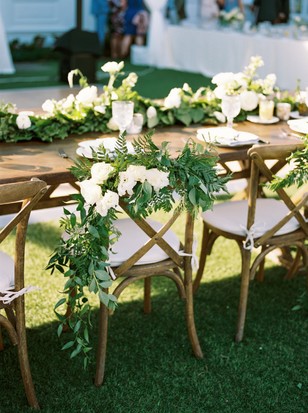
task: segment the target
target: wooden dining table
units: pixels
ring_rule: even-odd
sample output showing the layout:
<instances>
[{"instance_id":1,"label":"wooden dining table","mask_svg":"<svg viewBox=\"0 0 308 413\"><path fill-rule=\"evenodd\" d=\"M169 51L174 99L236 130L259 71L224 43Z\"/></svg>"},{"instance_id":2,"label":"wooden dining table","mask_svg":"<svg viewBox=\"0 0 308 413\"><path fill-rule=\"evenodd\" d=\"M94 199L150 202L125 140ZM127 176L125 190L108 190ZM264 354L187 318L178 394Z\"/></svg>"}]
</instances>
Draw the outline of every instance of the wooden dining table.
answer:
<instances>
[{"instance_id":1,"label":"wooden dining table","mask_svg":"<svg viewBox=\"0 0 308 413\"><path fill-rule=\"evenodd\" d=\"M12 143L0 142L0 184L25 181L35 177L45 181L49 188L45 196L37 205L37 209L59 206L71 199L71 194L79 189L75 178L69 170L78 156L76 152L79 142L100 137L109 137L116 134L87 133L87 134L70 136L63 140L57 139L50 143L35 141ZM257 124L246 121L235 124L234 128L239 131L250 132L259 136L260 140L258 144L262 145L290 143L299 141L299 137L292 133L285 121L274 124L266 125ZM220 164L225 173L232 172L232 179L248 178L249 174L249 168L247 155L248 145L239 147L212 147L211 150L217 152ZM190 138L196 140L197 129L205 127L203 124L186 127L176 126L161 128L157 128L153 136L154 143L160 144L164 141L168 141L170 152L176 154ZM17 210L17 206L10 205L0 210L0 216ZM233 171L229 164L235 161L240 162L241 166L240 171ZM67 184L65 193L56 193L61 184ZM59 150L63 151L67 156L66 158L60 157ZM128 135L127 140L133 140L136 136Z\"/></svg>"}]
</instances>

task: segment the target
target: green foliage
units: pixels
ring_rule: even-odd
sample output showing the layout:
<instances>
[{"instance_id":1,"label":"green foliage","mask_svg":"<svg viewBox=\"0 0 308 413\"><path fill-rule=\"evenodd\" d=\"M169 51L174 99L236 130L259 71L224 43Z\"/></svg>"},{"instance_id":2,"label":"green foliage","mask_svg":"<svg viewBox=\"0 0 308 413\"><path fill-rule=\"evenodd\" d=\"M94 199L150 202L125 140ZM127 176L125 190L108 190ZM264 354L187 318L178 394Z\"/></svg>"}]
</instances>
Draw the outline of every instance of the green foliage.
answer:
<instances>
[{"instance_id":1,"label":"green foliage","mask_svg":"<svg viewBox=\"0 0 308 413\"><path fill-rule=\"evenodd\" d=\"M217 158L200 144L188 140L182 151L172 158L166 141L159 147L152 141L152 132L133 141L134 154L128 153L127 144L124 134L118 138L116 145L116 157L112 160L103 148L93 162L86 159L79 160L70 170L78 180L87 183L91 182L93 166L110 165L109 177L103 182L97 184L103 196L110 191L117 192L121 174L126 172L128 167L141 166L157 175L162 171L165 180L168 175L168 180L155 188L147 178L133 183L132 192L125 193L122 199L132 217L146 217L156 211L162 210L169 213L175 207L188 211L195 217L200 209L204 211L212 207L216 192L224 188L228 178L219 178L216 167ZM71 350L71 358L80 353L84 355L86 366L91 347L89 329L91 323L90 312L91 308L85 290L98 295L100 302L113 311L116 306L116 298L107 292L112 283L109 266L109 250L120 235L112 223L116 220L116 206L111 206L103 216L97 207L97 201L87 205L82 193L73 196L78 203L78 215L65 209L61 224L65 233L46 267L53 273L57 269L65 279L63 291L67 298L59 300L55 306L55 312L60 322L59 335L67 324L73 332L74 339L68 341L63 348ZM67 305L71 313L64 315L57 310ZM179 194L181 201L177 203L174 193Z\"/></svg>"}]
</instances>

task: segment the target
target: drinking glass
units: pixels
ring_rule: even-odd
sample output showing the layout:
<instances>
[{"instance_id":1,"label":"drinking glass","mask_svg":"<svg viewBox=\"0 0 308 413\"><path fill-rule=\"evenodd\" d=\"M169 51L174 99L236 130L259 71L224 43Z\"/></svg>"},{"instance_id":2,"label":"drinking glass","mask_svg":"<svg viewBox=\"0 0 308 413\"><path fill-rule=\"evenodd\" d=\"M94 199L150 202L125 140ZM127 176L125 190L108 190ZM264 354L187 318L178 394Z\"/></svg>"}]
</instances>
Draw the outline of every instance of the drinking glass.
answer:
<instances>
[{"instance_id":1,"label":"drinking glass","mask_svg":"<svg viewBox=\"0 0 308 413\"><path fill-rule=\"evenodd\" d=\"M240 113L241 107L240 97L237 95L233 95L229 96L223 96L221 106L223 114L226 116L227 120L227 127L232 128L233 126L233 119Z\"/></svg>"},{"instance_id":2,"label":"drinking glass","mask_svg":"<svg viewBox=\"0 0 308 413\"><path fill-rule=\"evenodd\" d=\"M133 118L134 107L134 103L130 101L113 101L112 104L112 115L113 119L118 126L120 131L121 136L125 131L126 129L131 123Z\"/></svg>"}]
</instances>

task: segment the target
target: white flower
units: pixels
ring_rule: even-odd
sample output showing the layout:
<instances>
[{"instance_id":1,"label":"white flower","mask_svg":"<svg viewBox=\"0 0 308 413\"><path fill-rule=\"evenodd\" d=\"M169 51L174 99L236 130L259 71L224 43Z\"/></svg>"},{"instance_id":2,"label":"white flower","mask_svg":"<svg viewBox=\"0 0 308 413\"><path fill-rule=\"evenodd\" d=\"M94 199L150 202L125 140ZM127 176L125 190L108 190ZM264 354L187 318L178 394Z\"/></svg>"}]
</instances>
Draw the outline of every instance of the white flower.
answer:
<instances>
[{"instance_id":1,"label":"white flower","mask_svg":"<svg viewBox=\"0 0 308 413\"><path fill-rule=\"evenodd\" d=\"M150 106L147 110L146 114L147 116L147 124L148 128L152 128L156 126L159 122L159 120L157 114L156 108L154 106Z\"/></svg>"},{"instance_id":2,"label":"white flower","mask_svg":"<svg viewBox=\"0 0 308 413\"><path fill-rule=\"evenodd\" d=\"M76 99L77 101L85 105L89 105L93 103L97 98L97 87L95 86L89 86L84 88L77 94Z\"/></svg>"},{"instance_id":3,"label":"white flower","mask_svg":"<svg viewBox=\"0 0 308 413\"><path fill-rule=\"evenodd\" d=\"M129 176L136 181L144 182L147 177L147 171L145 166L141 165L129 165L129 166L126 171Z\"/></svg>"},{"instance_id":4,"label":"white flower","mask_svg":"<svg viewBox=\"0 0 308 413\"><path fill-rule=\"evenodd\" d=\"M47 99L42 105L42 109L47 112L49 113L53 113L54 109L55 109L55 105L54 101L53 101L49 99Z\"/></svg>"},{"instance_id":5,"label":"white flower","mask_svg":"<svg viewBox=\"0 0 308 413\"><path fill-rule=\"evenodd\" d=\"M108 129L116 131L120 129L119 128L117 124L112 117L111 117L107 124Z\"/></svg>"},{"instance_id":6,"label":"white flower","mask_svg":"<svg viewBox=\"0 0 308 413\"><path fill-rule=\"evenodd\" d=\"M169 172L160 171L156 168L154 168L146 171L146 179L150 185L152 185L155 191L157 192L162 188L169 185Z\"/></svg>"},{"instance_id":7,"label":"white flower","mask_svg":"<svg viewBox=\"0 0 308 413\"><path fill-rule=\"evenodd\" d=\"M119 204L119 195L115 192L108 190L107 190L103 197L98 201L96 203L96 211L102 216L106 216L110 208L117 208Z\"/></svg>"},{"instance_id":8,"label":"white flower","mask_svg":"<svg viewBox=\"0 0 308 413\"><path fill-rule=\"evenodd\" d=\"M173 108L177 108L180 106L181 102L181 94L182 90L179 88L173 88L165 99L164 104L165 107L170 109Z\"/></svg>"},{"instance_id":9,"label":"white flower","mask_svg":"<svg viewBox=\"0 0 308 413\"><path fill-rule=\"evenodd\" d=\"M29 117L29 116L33 116L35 114L31 111L20 111L16 119L16 123L19 129L28 129L30 126L31 128L31 120Z\"/></svg>"},{"instance_id":10,"label":"white flower","mask_svg":"<svg viewBox=\"0 0 308 413\"><path fill-rule=\"evenodd\" d=\"M188 83L184 83L183 87L182 88L183 91L192 93L192 90Z\"/></svg>"},{"instance_id":11,"label":"white flower","mask_svg":"<svg viewBox=\"0 0 308 413\"><path fill-rule=\"evenodd\" d=\"M104 105L98 105L94 107L94 111L102 114L105 114L106 110L106 106Z\"/></svg>"},{"instance_id":12,"label":"white flower","mask_svg":"<svg viewBox=\"0 0 308 413\"><path fill-rule=\"evenodd\" d=\"M211 82L214 84L217 84L218 86L223 85L228 82L234 79L234 73L232 72L223 72L217 74L213 77Z\"/></svg>"},{"instance_id":13,"label":"white flower","mask_svg":"<svg viewBox=\"0 0 308 413\"><path fill-rule=\"evenodd\" d=\"M157 116L157 112L155 107L154 106L150 106L147 110L146 112L147 118L153 118Z\"/></svg>"},{"instance_id":14,"label":"white flower","mask_svg":"<svg viewBox=\"0 0 308 413\"><path fill-rule=\"evenodd\" d=\"M241 93L240 98L241 104L241 108L245 111L251 111L257 108L258 104L258 96L256 92L252 91L245 91Z\"/></svg>"},{"instance_id":15,"label":"white flower","mask_svg":"<svg viewBox=\"0 0 308 413\"><path fill-rule=\"evenodd\" d=\"M133 88L137 82L138 78L137 74L133 72L131 72L127 77L127 78L122 81L122 84L125 86L129 86L127 87Z\"/></svg>"},{"instance_id":16,"label":"white flower","mask_svg":"<svg viewBox=\"0 0 308 413\"><path fill-rule=\"evenodd\" d=\"M62 107L65 109L70 109L73 105L73 104L75 101L75 96L73 94L69 94L66 99L63 100Z\"/></svg>"},{"instance_id":17,"label":"white flower","mask_svg":"<svg viewBox=\"0 0 308 413\"><path fill-rule=\"evenodd\" d=\"M119 63L112 61L113 62L108 62L106 63L101 67L102 71L107 72L111 74L114 74L121 71L124 66L124 62L122 61Z\"/></svg>"},{"instance_id":18,"label":"white flower","mask_svg":"<svg viewBox=\"0 0 308 413\"><path fill-rule=\"evenodd\" d=\"M111 100L118 100L118 94L114 91L112 91L111 94Z\"/></svg>"},{"instance_id":19,"label":"white flower","mask_svg":"<svg viewBox=\"0 0 308 413\"><path fill-rule=\"evenodd\" d=\"M213 114L217 120L217 121L221 123L225 123L226 122L226 118L224 114L223 113L218 111L214 111Z\"/></svg>"},{"instance_id":20,"label":"white flower","mask_svg":"<svg viewBox=\"0 0 308 413\"><path fill-rule=\"evenodd\" d=\"M114 169L115 168L108 163L104 162L99 162L94 164L93 164L91 168L91 180L97 184L103 184L108 178L110 174Z\"/></svg>"},{"instance_id":21,"label":"white flower","mask_svg":"<svg viewBox=\"0 0 308 413\"><path fill-rule=\"evenodd\" d=\"M93 179L89 179L89 180L82 181L79 183L80 187L80 191L87 204L94 204L98 202L102 197L102 193L101 188Z\"/></svg>"},{"instance_id":22,"label":"white flower","mask_svg":"<svg viewBox=\"0 0 308 413\"><path fill-rule=\"evenodd\" d=\"M132 195L133 193L133 189L137 182L135 180L132 175L131 175L125 171L119 173L119 177L118 192L119 196L123 196L127 193L128 195Z\"/></svg>"}]
</instances>

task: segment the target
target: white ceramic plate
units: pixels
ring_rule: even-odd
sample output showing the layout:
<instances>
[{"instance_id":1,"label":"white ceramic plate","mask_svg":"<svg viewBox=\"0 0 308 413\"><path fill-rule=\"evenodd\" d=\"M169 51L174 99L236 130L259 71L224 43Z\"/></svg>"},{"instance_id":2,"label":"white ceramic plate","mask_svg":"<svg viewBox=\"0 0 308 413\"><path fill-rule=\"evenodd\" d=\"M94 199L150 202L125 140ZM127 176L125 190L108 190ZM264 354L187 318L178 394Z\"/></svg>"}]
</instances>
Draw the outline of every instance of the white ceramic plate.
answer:
<instances>
[{"instance_id":1,"label":"white ceramic plate","mask_svg":"<svg viewBox=\"0 0 308 413\"><path fill-rule=\"evenodd\" d=\"M303 117L305 118L290 120L287 122L291 130L297 132L305 134L308 134L308 117Z\"/></svg>"},{"instance_id":2,"label":"white ceramic plate","mask_svg":"<svg viewBox=\"0 0 308 413\"><path fill-rule=\"evenodd\" d=\"M248 117L247 115L247 120L253 123L264 124L271 124L279 122L279 118L277 117L272 117L271 119L267 120L261 120L259 116L249 115Z\"/></svg>"},{"instance_id":3,"label":"white ceramic plate","mask_svg":"<svg viewBox=\"0 0 308 413\"><path fill-rule=\"evenodd\" d=\"M291 111L290 113L290 117L293 119L301 119L307 117L307 116L300 115L298 111Z\"/></svg>"},{"instance_id":4,"label":"white ceramic plate","mask_svg":"<svg viewBox=\"0 0 308 413\"><path fill-rule=\"evenodd\" d=\"M235 130L231 128L225 127L215 127L211 128L205 128L197 130L197 139L210 143L217 146L226 147L235 147L248 145L252 145L259 142L259 138L257 135L247 132L243 132Z\"/></svg>"},{"instance_id":5,"label":"white ceramic plate","mask_svg":"<svg viewBox=\"0 0 308 413\"><path fill-rule=\"evenodd\" d=\"M79 143L76 152L79 156L83 156L88 158L91 159L93 158L93 151L97 152L99 148L102 144L103 145L111 157L115 154L115 150L117 139L118 138L112 137L108 138L100 138L93 140L88 140L80 142ZM127 146L129 154L130 153L134 153L134 149L132 144L131 142L127 142Z\"/></svg>"}]
</instances>

